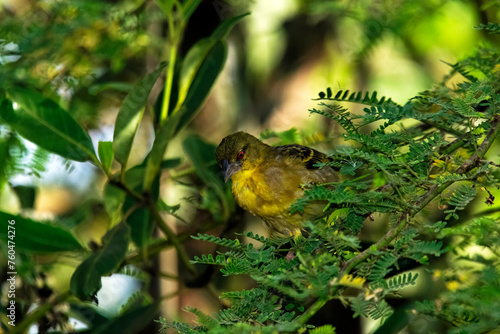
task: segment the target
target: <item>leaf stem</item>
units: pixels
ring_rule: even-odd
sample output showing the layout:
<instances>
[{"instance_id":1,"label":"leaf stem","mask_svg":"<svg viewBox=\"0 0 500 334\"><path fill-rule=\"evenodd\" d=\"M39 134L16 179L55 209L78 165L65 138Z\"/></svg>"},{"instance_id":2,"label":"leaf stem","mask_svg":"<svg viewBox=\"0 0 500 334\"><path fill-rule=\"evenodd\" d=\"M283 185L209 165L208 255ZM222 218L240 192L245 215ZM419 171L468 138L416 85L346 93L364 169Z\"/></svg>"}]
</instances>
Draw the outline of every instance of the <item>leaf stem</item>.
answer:
<instances>
[{"instance_id":1,"label":"leaf stem","mask_svg":"<svg viewBox=\"0 0 500 334\"><path fill-rule=\"evenodd\" d=\"M351 270L366 259L371 255L373 251L377 251L389 245L392 241L404 228L409 221L410 214L407 210L406 212L400 215L397 222L396 226L389 230L378 242L374 244L345 263L341 271L338 276L340 278L345 275L349 274Z\"/></svg>"},{"instance_id":2,"label":"leaf stem","mask_svg":"<svg viewBox=\"0 0 500 334\"><path fill-rule=\"evenodd\" d=\"M298 317L296 321L297 329L304 326L311 317L315 314L326 304L327 300L328 299L320 298L314 302L300 317Z\"/></svg>"},{"instance_id":3,"label":"leaf stem","mask_svg":"<svg viewBox=\"0 0 500 334\"><path fill-rule=\"evenodd\" d=\"M186 267L189 271L189 272L195 276L197 276L197 271L193 264L190 262L190 258L187 253L185 249L175 234L172 230L166 223L163 218L154 204L150 204L149 209L159 229L161 230L176 249L180 260Z\"/></svg>"}]
</instances>

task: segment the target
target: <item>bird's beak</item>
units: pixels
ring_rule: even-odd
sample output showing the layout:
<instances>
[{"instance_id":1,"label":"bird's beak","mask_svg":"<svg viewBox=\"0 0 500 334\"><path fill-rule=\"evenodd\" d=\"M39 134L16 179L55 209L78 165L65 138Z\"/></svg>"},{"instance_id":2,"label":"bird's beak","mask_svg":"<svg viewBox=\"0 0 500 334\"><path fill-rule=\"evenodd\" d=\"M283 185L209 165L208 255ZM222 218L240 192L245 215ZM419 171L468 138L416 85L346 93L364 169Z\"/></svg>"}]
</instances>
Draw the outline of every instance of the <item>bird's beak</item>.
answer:
<instances>
[{"instance_id":1,"label":"bird's beak","mask_svg":"<svg viewBox=\"0 0 500 334\"><path fill-rule=\"evenodd\" d=\"M224 160L223 163L222 168L224 175L224 179L226 183L227 183L230 178L236 173L241 170L241 164L240 162L236 162L230 163L226 160Z\"/></svg>"}]
</instances>

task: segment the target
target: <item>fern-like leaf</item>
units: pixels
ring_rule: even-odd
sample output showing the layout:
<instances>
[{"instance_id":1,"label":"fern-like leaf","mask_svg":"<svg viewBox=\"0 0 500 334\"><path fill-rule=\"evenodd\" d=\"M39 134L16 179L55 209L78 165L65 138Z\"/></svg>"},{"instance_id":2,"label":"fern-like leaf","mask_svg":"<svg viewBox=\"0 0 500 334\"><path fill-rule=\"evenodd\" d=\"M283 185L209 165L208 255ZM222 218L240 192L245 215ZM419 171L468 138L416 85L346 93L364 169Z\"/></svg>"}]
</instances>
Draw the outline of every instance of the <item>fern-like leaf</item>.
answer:
<instances>
[{"instance_id":1,"label":"fern-like leaf","mask_svg":"<svg viewBox=\"0 0 500 334\"><path fill-rule=\"evenodd\" d=\"M489 22L486 24L481 23L479 26L480 27L473 27L476 29L480 30L484 30L491 34L500 34L500 26L497 22L491 23L493 22Z\"/></svg>"},{"instance_id":2,"label":"fern-like leaf","mask_svg":"<svg viewBox=\"0 0 500 334\"><path fill-rule=\"evenodd\" d=\"M377 92L375 91L370 94L370 92L352 92L351 94L349 90L339 90L335 95L331 94L326 95L326 94L320 91L318 100L328 100L340 102L345 102L358 103L373 106L377 106L398 105L391 100L393 99L386 99L386 97L378 98L377 96Z\"/></svg>"},{"instance_id":3,"label":"fern-like leaf","mask_svg":"<svg viewBox=\"0 0 500 334\"><path fill-rule=\"evenodd\" d=\"M233 240L229 239L222 238L216 237L211 235L198 233L198 235L196 236L192 236L190 237L196 240L209 242L214 243L221 246L232 248L239 248L243 247L240 243L238 239Z\"/></svg>"},{"instance_id":4,"label":"fern-like leaf","mask_svg":"<svg viewBox=\"0 0 500 334\"><path fill-rule=\"evenodd\" d=\"M325 325L323 326L314 328L314 329L309 330L308 334L335 334L335 327L334 327L331 325Z\"/></svg>"},{"instance_id":5,"label":"fern-like leaf","mask_svg":"<svg viewBox=\"0 0 500 334\"><path fill-rule=\"evenodd\" d=\"M384 278L388 273L392 271L392 266L396 264L398 257L391 253L388 253L380 258L375 264L373 267L371 272L368 278L373 281L376 281Z\"/></svg>"},{"instance_id":6,"label":"fern-like leaf","mask_svg":"<svg viewBox=\"0 0 500 334\"><path fill-rule=\"evenodd\" d=\"M394 312L393 310L384 299L379 302L378 303L374 303L370 306L369 315L373 320L381 319L383 320L389 317Z\"/></svg>"}]
</instances>

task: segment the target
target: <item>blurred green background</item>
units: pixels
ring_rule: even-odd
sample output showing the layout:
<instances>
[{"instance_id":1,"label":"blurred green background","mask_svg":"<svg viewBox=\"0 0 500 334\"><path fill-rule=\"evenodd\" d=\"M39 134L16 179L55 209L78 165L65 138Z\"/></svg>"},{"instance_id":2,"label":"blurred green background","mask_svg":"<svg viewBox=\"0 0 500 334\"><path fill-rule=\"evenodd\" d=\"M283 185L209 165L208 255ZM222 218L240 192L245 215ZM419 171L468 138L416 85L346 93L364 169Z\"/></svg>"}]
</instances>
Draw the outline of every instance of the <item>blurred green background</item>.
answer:
<instances>
[{"instance_id":1,"label":"blurred green background","mask_svg":"<svg viewBox=\"0 0 500 334\"><path fill-rule=\"evenodd\" d=\"M181 54L201 38L208 36L221 21L243 13L250 12L230 33L227 63L208 99L196 117L169 147L168 156L184 156L181 143L189 134L196 134L214 145L230 132L242 130L258 135L265 130L280 132L296 128L281 140L316 146L325 152L341 141L337 126L321 117L309 116L308 109L314 107L318 92L326 88L376 91L402 104L417 93L430 88L450 70L449 65L472 53L480 45L498 44L499 38L474 29L478 24L499 21L500 1L473 0L391 0L318 1L282 0L216 0L202 2L189 21L181 46ZM89 131L94 142L112 139L114 121L125 95L139 79L156 68L168 55L168 22L154 0L70 1L0 0L0 88L18 85L34 89L55 100L75 117ZM3 157L0 161L0 210L13 213L27 208L36 219L64 218L82 243L100 239L113 221L105 212L101 196L104 179L90 163L70 163L27 142L0 125L0 138ZM180 231L190 230L190 222L201 224L211 220L214 210L200 202L196 178L182 178L190 169L190 160L184 159L182 165L172 172L171 179L162 189L162 196L169 205L181 204L177 219L170 217L169 223ZM178 275L175 255L165 252L161 258L163 277L160 295L175 294L164 304L164 313L171 318L190 316L179 311L183 306L190 305L209 311L219 305L209 291L196 289L175 293L179 288L178 282L168 280L168 273ZM152 144L152 132L146 115L135 141L131 165L141 162ZM75 264L69 261L49 268L48 276L53 286L65 291ZM238 225L235 230L245 229L267 234L258 220L238 212L245 224ZM254 283L243 279L224 283L224 289L241 289ZM33 203L21 203L15 192L31 192ZM190 249L194 255L214 251L192 242ZM150 109L165 83L159 82L151 94ZM52 259L38 258L37 263L48 264ZM359 327L368 332L371 325L363 322ZM350 106L351 111L356 112L356 106ZM6 160L18 163L7 165Z\"/></svg>"}]
</instances>

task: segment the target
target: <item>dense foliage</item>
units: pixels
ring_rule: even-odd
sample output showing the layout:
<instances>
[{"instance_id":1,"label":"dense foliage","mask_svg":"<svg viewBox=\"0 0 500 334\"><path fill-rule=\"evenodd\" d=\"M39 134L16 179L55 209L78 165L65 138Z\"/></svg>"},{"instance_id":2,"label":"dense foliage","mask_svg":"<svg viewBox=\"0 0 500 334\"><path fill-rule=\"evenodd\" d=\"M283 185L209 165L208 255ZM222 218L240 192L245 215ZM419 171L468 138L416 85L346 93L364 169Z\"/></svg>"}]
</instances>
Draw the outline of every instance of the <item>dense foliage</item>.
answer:
<instances>
[{"instance_id":1,"label":"dense foliage","mask_svg":"<svg viewBox=\"0 0 500 334\"><path fill-rule=\"evenodd\" d=\"M39 332L73 332L73 318L84 323L79 333L137 333L156 320L167 331L212 333L285 332L333 333L338 323L317 326L312 319L333 302L353 311L343 322L354 322L361 317L375 320L376 333L394 333L406 327L410 331L423 317L438 330L454 333L483 333L500 327L500 231L494 191L500 186L495 141L500 130L500 56L496 48L485 45L451 67L449 74L438 84L401 105L374 92L325 89L316 100L319 105L309 112L334 127L340 138L329 138L332 166L340 172L342 181L321 185L304 185L307 194L291 206L292 211L301 211L311 202L325 202L324 218L305 223L302 236L273 235L268 238L249 232L213 234L213 226L233 226L241 217L214 161L215 145L193 135L180 135L199 111L226 63L228 33L249 17L227 13L217 0L210 4L218 13L215 29L198 28L207 35L187 41L190 20L205 1L114 1L37 1L25 17L0 13L0 194L2 201L10 195L20 203L17 210L2 202L0 214L0 246L2 253L2 330L22 334L35 325ZM414 59L420 56L410 41L408 12L419 18L443 6L445 2L425 1L426 7L411 1L360 1L352 5L328 1L305 2L311 13L353 19L365 27L362 43L346 51L361 63L388 32L399 37ZM48 218L33 213L37 187L12 185L11 177L21 174L42 175L54 154L63 158L68 169L78 162L91 163L104 186L93 190L94 199L80 204L72 213ZM161 302L190 288L203 287L214 292L217 283L234 277L253 281L253 288L221 292L219 311L208 315L193 307L188 309L199 319L197 325L160 317ZM135 278L142 286L111 316L97 306L104 278L116 274ZM170 203L159 192L175 182L191 187L198 197L185 200L203 213L205 220L186 222L179 205ZM107 105L109 96L118 97L120 107L113 125L113 140L96 142L91 131L98 127L98 108ZM156 258L165 249L174 249L179 261L178 276L162 273ZM134 161L141 124L151 130L152 145L143 145L144 155L139 162ZM159 276L179 282L179 291L163 296L153 289ZM297 140L297 129L284 132L263 132L262 139L277 137L283 144ZM190 238L196 243L211 244L214 251L192 257L186 244ZM9 288L6 272L16 270L15 298L4 297ZM481 24L474 30L493 35L500 33L498 23ZM15 301L16 327L8 325L6 306ZM189 227L176 232L166 221L169 215ZM183 155L164 158L179 139L182 143ZM82 237L90 226L102 230L102 238ZM284 56L274 76L293 67ZM221 270L222 278L210 274L213 267ZM369 233L375 225L383 234ZM81 184L95 181L83 178ZM15 226L16 234L7 233Z\"/></svg>"},{"instance_id":2,"label":"dense foliage","mask_svg":"<svg viewBox=\"0 0 500 334\"><path fill-rule=\"evenodd\" d=\"M500 56L495 50L485 48L451 67L451 72L441 83L401 105L372 93L327 90L319 94L319 108L310 112L333 119L343 130L342 136L350 145L337 147L332 155L333 162L325 164L338 168L344 179L336 183L310 187L303 198L292 204L291 211L301 212L308 203L320 200L326 202L324 218L307 224L305 236L264 238L249 232L244 234L262 244L259 248L241 243L238 239L230 240L199 234L195 239L211 242L224 247L220 254L197 257L194 262L222 266L223 275L250 275L258 284L253 290L223 293L222 297L231 301L231 306L210 317L194 310L202 326L190 327L183 323L163 324L183 332L251 332L298 331L308 328L308 320L329 300L338 299L354 311L354 315L386 321L385 330L392 332L391 326L401 314L394 315L387 298L398 294L399 290L419 283L419 266L428 264L444 254L454 258L446 270L432 269L435 276L446 283L447 289L437 299L418 302L411 306L413 319L423 314L436 316L456 326L450 333L480 333L497 328L500 324L498 309L500 273L498 217L477 213L477 217L460 217L461 211L479 196L494 205L494 198L488 189L499 187L498 165L486 157L500 130L499 104ZM387 233L369 244L359 238L363 227L381 220L387 223ZM364 104L363 114L353 114L339 103ZM472 245L479 245L489 250L472 255L462 252ZM334 333L332 326L328 325L310 332L319 333ZM457 75L464 80L455 86L448 81ZM483 28L495 30L495 25Z\"/></svg>"},{"instance_id":3,"label":"dense foliage","mask_svg":"<svg viewBox=\"0 0 500 334\"><path fill-rule=\"evenodd\" d=\"M30 218L14 212L0 212L2 229L0 233L7 271L16 272L19 287L12 300L16 302L17 323L2 326L12 333L22 333L36 322L40 333L55 328L65 331L71 330L69 316L84 322L89 333L135 333L150 323L159 310L160 300L152 300L140 293L133 295L116 317L107 317L94 307L97 292L102 288L101 277L117 272L136 277L144 284L150 283L146 271L153 267L149 259L165 248L174 247L192 275L197 275L180 240L166 223L160 212L174 215L179 206L170 206L159 197L160 174L179 165L181 158L164 159L164 155L168 145L193 117L209 93L226 60L227 50L226 36L244 15L230 18L219 25L210 36L195 43L181 60L176 59L187 22L201 1L189 1L183 4L164 3L161 7L170 25L170 56L168 64L163 63L131 87L124 87L128 92L119 110L114 127L113 141L100 141L95 149L89 134L61 104L37 91L38 83L19 80L14 58L2 71L6 74L0 92L0 104L3 135L1 145L3 183L22 168L34 172L43 170L48 151L71 161L90 162L100 170L106 181L102 194L105 212L94 205L96 216L87 217L85 212L76 213L73 217L49 222ZM45 270L51 265L38 260L37 255L53 256L60 263L79 261L69 283L69 291L58 291L48 283ZM145 119L154 129L155 140L141 164L131 166L132 145L143 117L149 111ZM101 223L111 225L101 240L92 240L85 246L68 230L88 219L98 221L99 214L104 216ZM196 137L190 137L183 141L188 157L200 164L199 169L212 177L216 174L203 164L207 144ZM218 187L222 210L215 208L220 214L219 221L229 215L229 195L222 189L223 181L215 180L214 187ZM152 109L148 98L158 78L165 72L167 77ZM19 197L27 212L34 204L25 198L34 196L32 188L24 192L20 190ZM41 153L31 158L20 136L36 144ZM84 4L77 1L74 5L54 4L53 13L56 20L60 6L78 12ZM37 28L32 34L42 34L46 37L59 31L57 26L47 28L53 33ZM21 49L23 62L30 61L33 49ZM155 238L152 233L155 227L162 231L166 238ZM26 36L17 36L17 43L25 42ZM70 312L57 308L63 303ZM136 8L118 8L122 11L132 11ZM33 165L25 163L26 159L36 161ZM7 232L14 228L15 236ZM36 308L36 312L27 312L31 308ZM107 6L96 6L95 11ZM43 52L50 52L41 45ZM12 30L10 36L16 36Z\"/></svg>"}]
</instances>

